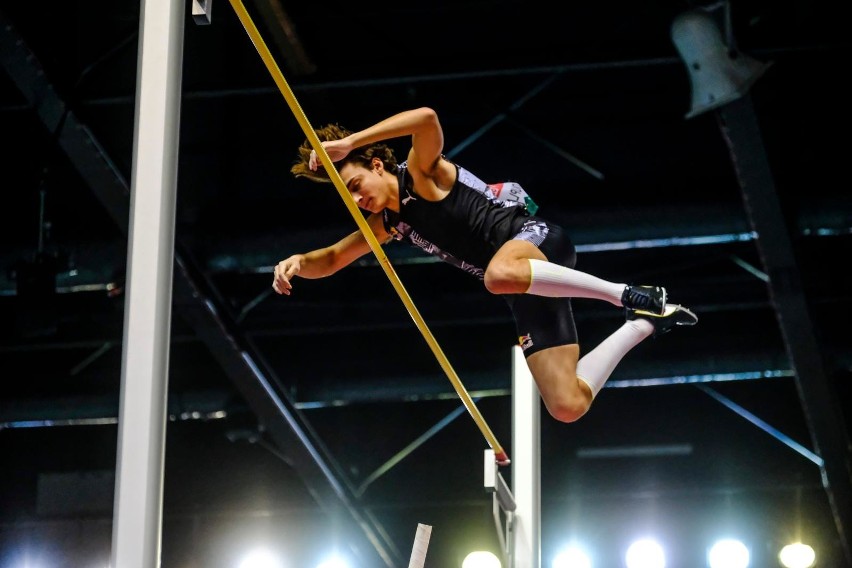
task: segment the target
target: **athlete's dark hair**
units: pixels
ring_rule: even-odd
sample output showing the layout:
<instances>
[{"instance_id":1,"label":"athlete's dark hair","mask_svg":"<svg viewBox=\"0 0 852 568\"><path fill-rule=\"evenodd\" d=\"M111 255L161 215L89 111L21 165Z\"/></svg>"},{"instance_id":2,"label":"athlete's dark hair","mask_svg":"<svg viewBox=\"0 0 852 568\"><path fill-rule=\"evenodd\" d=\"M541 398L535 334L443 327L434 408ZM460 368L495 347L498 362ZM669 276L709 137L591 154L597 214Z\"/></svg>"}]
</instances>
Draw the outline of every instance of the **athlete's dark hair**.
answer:
<instances>
[{"instance_id":1,"label":"athlete's dark hair","mask_svg":"<svg viewBox=\"0 0 852 568\"><path fill-rule=\"evenodd\" d=\"M352 151L343 159L336 163L335 167L339 169L347 163L354 163L369 168L374 157L382 160L385 169L394 174L398 173L398 165L393 150L385 144L377 143L371 145L359 147ZM312 171L309 167L310 155L313 149L309 141L305 140L298 149L298 158L290 169L291 173L297 177L304 177L316 182L331 182L329 175L320 163L316 171ZM344 138L353 133L335 124L330 124L315 130L320 141L337 140Z\"/></svg>"}]
</instances>

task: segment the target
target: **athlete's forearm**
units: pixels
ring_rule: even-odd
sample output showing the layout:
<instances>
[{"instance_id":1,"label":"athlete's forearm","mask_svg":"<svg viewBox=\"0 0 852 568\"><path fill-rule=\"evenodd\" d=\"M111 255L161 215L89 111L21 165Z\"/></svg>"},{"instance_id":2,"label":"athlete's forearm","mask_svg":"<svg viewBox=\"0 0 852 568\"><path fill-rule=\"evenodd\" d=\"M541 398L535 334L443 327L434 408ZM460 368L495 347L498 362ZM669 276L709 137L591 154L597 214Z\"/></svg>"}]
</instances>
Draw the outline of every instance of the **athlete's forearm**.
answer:
<instances>
[{"instance_id":1,"label":"athlete's forearm","mask_svg":"<svg viewBox=\"0 0 852 568\"><path fill-rule=\"evenodd\" d=\"M333 274L348 265L370 251L369 245L360 231L354 231L333 245L308 252L298 256L301 268L297 275L306 278L322 278ZM380 216L374 215L369 220L374 232L376 231L375 225L381 222Z\"/></svg>"},{"instance_id":2,"label":"athlete's forearm","mask_svg":"<svg viewBox=\"0 0 852 568\"><path fill-rule=\"evenodd\" d=\"M326 277L335 273L340 267L335 263L336 254L332 247L326 247L297 255L300 266L298 276L307 279L314 279Z\"/></svg>"},{"instance_id":3,"label":"athlete's forearm","mask_svg":"<svg viewBox=\"0 0 852 568\"><path fill-rule=\"evenodd\" d=\"M411 135L415 135L429 129L440 128L435 110L425 107L406 111L396 114L350 136L353 149L359 147L394 138Z\"/></svg>"}]
</instances>

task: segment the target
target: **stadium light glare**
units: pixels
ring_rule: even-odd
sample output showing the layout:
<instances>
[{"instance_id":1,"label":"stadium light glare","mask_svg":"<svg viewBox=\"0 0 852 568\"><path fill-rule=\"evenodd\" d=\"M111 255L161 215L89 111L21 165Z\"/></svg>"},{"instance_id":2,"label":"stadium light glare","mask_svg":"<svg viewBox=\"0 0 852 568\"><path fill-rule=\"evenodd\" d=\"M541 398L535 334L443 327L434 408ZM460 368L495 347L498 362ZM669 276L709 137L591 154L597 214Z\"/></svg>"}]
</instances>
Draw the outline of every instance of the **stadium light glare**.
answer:
<instances>
[{"instance_id":1,"label":"stadium light glare","mask_svg":"<svg viewBox=\"0 0 852 568\"><path fill-rule=\"evenodd\" d=\"M350 568L350 564L346 560L339 556L333 556L327 559L326 559L319 564L316 568Z\"/></svg>"},{"instance_id":2,"label":"stadium light glare","mask_svg":"<svg viewBox=\"0 0 852 568\"><path fill-rule=\"evenodd\" d=\"M463 561L462 568L502 568L502 564L495 554L487 551L474 551L467 555Z\"/></svg>"},{"instance_id":3,"label":"stadium light glare","mask_svg":"<svg viewBox=\"0 0 852 568\"><path fill-rule=\"evenodd\" d=\"M248 554L239 564L239 568L284 568L284 565L278 557L270 551L262 549L258 549Z\"/></svg>"},{"instance_id":4,"label":"stadium light glare","mask_svg":"<svg viewBox=\"0 0 852 568\"><path fill-rule=\"evenodd\" d=\"M722 539L713 544L708 553L707 559L710 568L747 568L750 564L750 553L748 548L740 541L736 539Z\"/></svg>"},{"instance_id":5,"label":"stadium light glare","mask_svg":"<svg viewBox=\"0 0 852 568\"><path fill-rule=\"evenodd\" d=\"M799 542L795 542L787 545L783 547L779 554L779 560L784 568L809 568L815 565L816 559L816 555L814 550L811 546Z\"/></svg>"},{"instance_id":6,"label":"stadium light glare","mask_svg":"<svg viewBox=\"0 0 852 568\"><path fill-rule=\"evenodd\" d=\"M665 554L661 545L652 539L640 539L631 544L626 553L625 560L627 568L665 568L666 564Z\"/></svg>"},{"instance_id":7,"label":"stadium light glare","mask_svg":"<svg viewBox=\"0 0 852 568\"><path fill-rule=\"evenodd\" d=\"M575 544L571 544L557 554L552 563L552 568L592 568L591 560L589 556L583 548Z\"/></svg>"}]
</instances>

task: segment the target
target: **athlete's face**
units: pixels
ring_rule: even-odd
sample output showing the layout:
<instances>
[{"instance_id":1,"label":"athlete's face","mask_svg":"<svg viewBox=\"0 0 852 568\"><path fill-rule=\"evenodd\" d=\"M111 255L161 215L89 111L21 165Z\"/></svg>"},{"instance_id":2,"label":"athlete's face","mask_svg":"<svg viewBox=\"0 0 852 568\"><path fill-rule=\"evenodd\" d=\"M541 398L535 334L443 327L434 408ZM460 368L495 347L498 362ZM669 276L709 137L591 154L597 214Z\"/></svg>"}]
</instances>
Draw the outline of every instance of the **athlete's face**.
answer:
<instances>
[{"instance_id":1,"label":"athlete's face","mask_svg":"<svg viewBox=\"0 0 852 568\"><path fill-rule=\"evenodd\" d=\"M389 194L388 187L388 172L384 171L382 160L374 159L369 167L350 162L341 167L340 172L341 177L358 207L372 213L377 213L383 210L386 206Z\"/></svg>"}]
</instances>

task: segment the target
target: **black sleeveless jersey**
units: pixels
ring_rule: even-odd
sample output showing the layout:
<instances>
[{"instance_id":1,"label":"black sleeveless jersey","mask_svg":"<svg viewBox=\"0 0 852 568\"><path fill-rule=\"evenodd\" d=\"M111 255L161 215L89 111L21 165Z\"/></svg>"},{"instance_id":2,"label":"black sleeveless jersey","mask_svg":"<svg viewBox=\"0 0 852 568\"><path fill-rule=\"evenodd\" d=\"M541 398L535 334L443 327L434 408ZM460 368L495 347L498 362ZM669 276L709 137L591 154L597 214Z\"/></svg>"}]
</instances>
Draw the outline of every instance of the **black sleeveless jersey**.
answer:
<instances>
[{"instance_id":1,"label":"black sleeveless jersey","mask_svg":"<svg viewBox=\"0 0 852 568\"><path fill-rule=\"evenodd\" d=\"M407 242L481 279L489 262L498 249L518 232L529 214L523 203L512 200L502 200L495 196L499 194L503 184L489 185L456 164L456 181L447 195L441 201L427 201L414 191L412 178L407 174L407 163L402 163L399 169L399 214L387 208L383 212L384 228L394 239Z\"/></svg>"}]
</instances>

